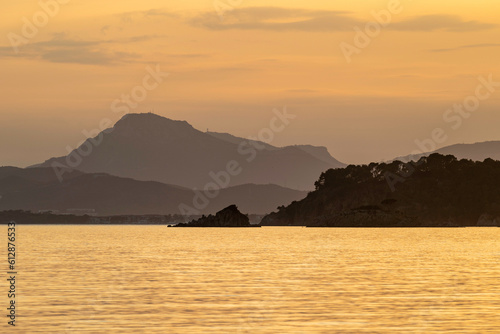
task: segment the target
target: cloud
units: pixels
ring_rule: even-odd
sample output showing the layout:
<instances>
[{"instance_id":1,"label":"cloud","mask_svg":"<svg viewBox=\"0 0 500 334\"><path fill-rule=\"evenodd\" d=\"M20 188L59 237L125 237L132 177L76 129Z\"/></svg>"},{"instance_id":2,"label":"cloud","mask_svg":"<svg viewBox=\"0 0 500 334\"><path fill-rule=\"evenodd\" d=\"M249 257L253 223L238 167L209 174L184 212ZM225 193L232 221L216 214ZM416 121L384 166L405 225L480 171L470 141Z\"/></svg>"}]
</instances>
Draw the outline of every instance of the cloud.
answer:
<instances>
[{"instance_id":1,"label":"cloud","mask_svg":"<svg viewBox=\"0 0 500 334\"><path fill-rule=\"evenodd\" d=\"M161 9L150 9L150 10L139 12L137 12L147 17L158 16L163 17L165 17L176 18L180 16L176 13L169 11Z\"/></svg>"},{"instance_id":2,"label":"cloud","mask_svg":"<svg viewBox=\"0 0 500 334\"><path fill-rule=\"evenodd\" d=\"M244 30L289 31L321 32L350 31L356 26L363 27L368 21L352 17L350 12L321 10L292 9L273 7L250 7L246 8L238 8L225 15L223 21L211 11L190 19L189 24L211 30L218 31L235 29ZM497 25L475 21L466 21L457 16L449 15L426 15L411 18L401 21L392 23L386 28L395 31L436 31L440 30L454 32L474 31L493 28Z\"/></svg>"},{"instance_id":3,"label":"cloud","mask_svg":"<svg viewBox=\"0 0 500 334\"><path fill-rule=\"evenodd\" d=\"M132 23L137 19L141 19L145 18L147 19L155 17L166 18L179 18L180 15L172 11L161 9L151 9L144 11L136 11L126 12L118 14L118 16L122 22L128 24Z\"/></svg>"},{"instance_id":4,"label":"cloud","mask_svg":"<svg viewBox=\"0 0 500 334\"><path fill-rule=\"evenodd\" d=\"M451 32L458 32L475 31L494 28L496 25L487 23L483 23L475 20L469 21L464 20L458 16L448 15L427 15L410 18L404 21L392 23L389 27L390 29L400 31L434 31L441 30Z\"/></svg>"},{"instance_id":5,"label":"cloud","mask_svg":"<svg viewBox=\"0 0 500 334\"><path fill-rule=\"evenodd\" d=\"M351 17L347 16L347 12L318 10L292 9L273 7L251 7L233 10L225 16L222 22L218 16L211 12L205 13L190 20L191 25L202 27L211 30L227 30L232 29L253 30L290 31L294 30L301 31L339 31L352 29L353 26L359 24L359 21Z\"/></svg>"},{"instance_id":6,"label":"cloud","mask_svg":"<svg viewBox=\"0 0 500 334\"><path fill-rule=\"evenodd\" d=\"M485 44L480 44L464 45L451 48L435 49L429 50L432 52L447 52L460 50L464 49L475 48L489 48L500 47L500 43L483 43Z\"/></svg>"},{"instance_id":7,"label":"cloud","mask_svg":"<svg viewBox=\"0 0 500 334\"><path fill-rule=\"evenodd\" d=\"M46 52L41 55L41 59L55 63L73 63L91 65L107 65L114 64L118 62L124 62L138 58L139 58L139 54L120 52L109 52L95 51L87 49L80 50L77 54L74 50L60 49Z\"/></svg>"},{"instance_id":8,"label":"cloud","mask_svg":"<svg viewBox=\"0 0 500 334\"><path fill-rule=\"evenodd\" d=\"M160 37L156 35L151 35L135 36L123 39L107 40L81 40L68 38L63 34L57 34L50 40L28 44L19 48L20 52L16 55L10 47L0 47L0 58L13 57L19 57L31 59L40 59L55 63L72 63L90 65L112 65L122 63L134 62L141 57L140 54L127 52L115 51L111 49L110 45L115 44L127 44L151 40Z\"/></svg>"}]
</instances>

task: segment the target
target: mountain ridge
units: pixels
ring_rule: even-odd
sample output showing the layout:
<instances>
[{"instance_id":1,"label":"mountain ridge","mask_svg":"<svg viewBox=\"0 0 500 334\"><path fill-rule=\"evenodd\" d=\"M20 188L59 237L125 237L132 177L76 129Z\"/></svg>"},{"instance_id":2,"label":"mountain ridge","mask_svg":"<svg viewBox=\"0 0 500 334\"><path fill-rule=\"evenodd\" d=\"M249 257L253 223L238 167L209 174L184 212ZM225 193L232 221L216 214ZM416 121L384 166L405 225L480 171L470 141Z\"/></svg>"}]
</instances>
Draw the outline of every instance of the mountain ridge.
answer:
<instances>
[{"instance_id":1,"label":"mountain ridge","mask_svg":"<svg viewBox=\"0 0 500 334\"><path fill-rule=\"evenodd\" d=\"M34 168L26 169L7 167L0 167L0 210L30 210L34 212L52 210L63 212L69 212L73 209L84 212L89 209L94 210L95 214L106 215L137 214L177 214L182 213L178 207L182 204L193 205L195 194L192 190L174 185L169 185L154 181L141 181L109 175L104 173L83 173L77 170L69 171L64 174L64 180L60 182L51 168ZM207 206L201 209L198 213L209 214L235 203L248 213L259 214L265 214L273 211L276 207L304 197L308 193L285 188L275 185L263 185L247 184L221 189L218 196L210 200Z\"/></svg>"},{"instance_id":2,"label":"mountain ridge","mask_svg":"<svg viewBox=\"0 0 500 334\"><path fill-rule=\"evenodd\" d=\"M300 190L312 190L314 181L320 173L330 168L337 168L345 165L331 157L325 147L323 154L317 154L322 148L291 146L279 148L269 145L269 149L258 150L245 139L233 136L234 139L247 141L244 145L197 130L185 121L176 121L151 113L145 114L128 114L121 119L110 129L103 131L96 137L87 139L82 145L66 156L51 158L42 163L29 167L38 167L65 166L89 173L104 173L144 181L156 181L168 184L176 184L184 187L202 189L213 180L211 173L226 173L228 163L237 161L241 171L230 177L229 184L223 184L220 188L250 183L261 184L277 184L284 187ZM315 154L308 153L314 150Z\"/></svg>"}]
</instances>

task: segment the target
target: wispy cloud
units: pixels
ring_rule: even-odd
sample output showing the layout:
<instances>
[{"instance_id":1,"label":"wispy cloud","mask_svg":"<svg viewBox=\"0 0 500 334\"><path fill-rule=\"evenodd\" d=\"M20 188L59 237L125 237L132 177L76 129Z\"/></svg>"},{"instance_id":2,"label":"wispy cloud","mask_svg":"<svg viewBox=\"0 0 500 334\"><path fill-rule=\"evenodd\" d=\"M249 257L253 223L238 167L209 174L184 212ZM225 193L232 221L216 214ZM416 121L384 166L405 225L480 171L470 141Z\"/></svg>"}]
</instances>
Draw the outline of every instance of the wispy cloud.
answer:
<instances>
[{"instance_id":1,"label":"wispy cloud","mask_svg":"<svg viewBox=\"0 0 500 334\"><path fill-rule=\"evenodd\" d=\"M353 17L351 12L339 11L292 9L273 7L249 7L235 9L221 21L219 17L210 11L190 19L190 23L195 26L211 30L228 30L232 29L247 30L290 31L322 32L343 31L350 31L355 26L364 26L366 21ZM458 16L448 15L426 15L411 18L391 24L386 28L395 31L440 31L459 32L483 30L492 28L497 25L472 20L467 21Z\"/></svg>"},{"instance_id":2,"label":"wispy cloud","mask_svg":"<svg viewBox=\"0 0 500 334\"><path fill-rule=\"evenodd\" d=\"M393 30L404 31L436 31L441 30L451 32L460 32L484 30L493 28L497 25L488 23L481 22L474 20L467 21L458 16L450 15L425 15L411 18L407 20L392 23L389 28Z\"/></svg>"},{"instance_id":3,"label":"wispy cloud","mask_svg":"<svg viewBox=\"0 0 500 334\"><path fill-rule=\"evenodd\" d=\"M276 7L252 7L235 9L222 22L219 17L211 12L202 14L190 20L190 24L212 30L227 30L231 29L254 30L291 31L291 30L308 31L319 31L346 30L350 29L360 21L345 14L349 12L337 11L313 10L280 8Z\"/></svg>"},{"instance_id":4,"label":"wispy cloud","mask_svg":"<svg viewBox=\"0 0 500 334\"><path fill-rule=\"evenodd\" d=\"M71 63L91 65L112 65L122 63L134 62L142 56L140 54L113 50L109 45L116 44L120 45L134 43L151 40L160 37L156 35L151 35L135 36L123 39L93 40L86 40L72 39L67 37L63 34L56 34L52 39L25 45L18 54L14 53L11 47L6 46L0 47L0 58L15 57L19 57L31 59L40 59L55 63Z\"/></svg>"},{"instance_id":5,"label":"wispy cloud","mask_svg":"<svg viewBox=\"0 0 500 334\"><path fill-rule=\"evenodd\" d=\"M460 50L464 49L479 48L495 48L500 47L500 43L486 43L482 44L478 44L464 45L451 48L435 49L429 50L432 52L447 52Z\"/></svg>"},{"instance_id":6,"label":"wispy cloud","mask_svg":"<svg viewBox=\"0 0 500 334\"><path fill-rule=\"evenodd\" d=\"M139 11L125 12L118 15L120 19L123 23L133 23L137 19L142 19L146 18L146 19L155 17L166 18L179 18L180 16L179 14L173 11L162 9L151 9L144 11Z\"/></svg>"},{"instance_id":7,"label":"wispy cloud","mask_svg":"<svg viewBox=\"0 0 500 334\"><path fill-rule=\"evenodd\" d=\"M162 9L150 9L150 10L139 12L138 13L143 15L147 17L158 16L175 18L179 17L179 14L176 13L168 10Z\"/></svg>"},{"instance_id":8,"label":"wispy cloud","mask_svg":"<svg viewBox=\"0 0 500 334\"><path fill-rule=\"evenodd\" d=\"M95 51L87 49L83 49L76 53L74 50L62 49L47 51L40 55L40 58L47 61L55 63L73 63L91 65L106 65L115 64L121 62L128 62L134 59L140 58L140 55L135 53L119 52L111 52Z\"/></svg>"}]
</instances>

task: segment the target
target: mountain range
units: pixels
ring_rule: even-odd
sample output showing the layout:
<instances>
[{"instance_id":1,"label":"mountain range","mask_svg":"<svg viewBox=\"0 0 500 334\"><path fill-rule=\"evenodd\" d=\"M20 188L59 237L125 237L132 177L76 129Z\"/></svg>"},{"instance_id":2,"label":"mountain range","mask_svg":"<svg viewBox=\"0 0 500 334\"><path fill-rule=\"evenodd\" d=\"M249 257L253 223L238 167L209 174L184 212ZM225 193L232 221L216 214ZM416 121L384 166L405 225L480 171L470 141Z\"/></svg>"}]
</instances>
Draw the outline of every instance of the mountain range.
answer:
<instances>
[{"instance_id":1,"label":"mountain range","mask_svg":"<svg viewBox=\"0 0 500 334\"><path fill-rule=\"evenodd\" d=\"M87 140L79 147L66 156L52 158L40 164L24 169L9 167L0 167L0 210L19 209L37 211L50 210L60 212L94 212L101 215L182 214L204 214L213 213L235 203L244 213L265 214L306 197L308 190L313 190L318 176L327 171L345 168L345 164L332 157L326 148L308 145L278 147L262 141L246 139L226 133L201 132L184 121L176 121L151 113L126 115L112 127ZM403 161L414 160L437 153L479 161L489 158L500 160L500 141L471 144L461 144L445 147L433 152L398 158ZM186 213L180 206L196 211Z\"/></svg>"},{"instance_id":2,"label":"mountain range","mask_svg":"<svg viewBox=\"0 0 500 334\"><path fill-rule=\"evenodd\" d=\"M73 168L88 173L106 173L117 176L145 181L155 181L190 188L204 189L207 185L215 182L221 188L246 184L273 184L297 190L312 190L314 182L319 174L328 169L346 166L332 157L324 147L304 146L277 147L264 143L245 139L226 134L199 131L184 121L176 121L150 113L145 114L128 114L118 121L113 128L104 131L94 138L90 138L79 147L66 156L53 158L32 167L51 167L56 166Z\"/></svg>"},{"instance_id":3,"label":"mountain range","mask_svg":"<svg viewBox=\"0 0 500 334\"><path fill-rule=\"evenodd\" d=\"M197 196L192 190L173 185L169 185L153 181L140 181L127 178L118 177L103 173L85 173L75 170L69 170L64 173L61 182L51 168L32 168L24 169L12 167L0 167L0 210L9 210L50 211L64 213L91 213L101 215L181 214L179 205L184 204L196 209L193 202ZM206 205L197 212L189 212L188 214L214 213L232 204L236 204L246 213L264 214L271 212L277 207L305 197L307 192L293 190L274 185L259 185L249 184L221 189L217 197L208 200Z\"/></svg>"}]
</instances>

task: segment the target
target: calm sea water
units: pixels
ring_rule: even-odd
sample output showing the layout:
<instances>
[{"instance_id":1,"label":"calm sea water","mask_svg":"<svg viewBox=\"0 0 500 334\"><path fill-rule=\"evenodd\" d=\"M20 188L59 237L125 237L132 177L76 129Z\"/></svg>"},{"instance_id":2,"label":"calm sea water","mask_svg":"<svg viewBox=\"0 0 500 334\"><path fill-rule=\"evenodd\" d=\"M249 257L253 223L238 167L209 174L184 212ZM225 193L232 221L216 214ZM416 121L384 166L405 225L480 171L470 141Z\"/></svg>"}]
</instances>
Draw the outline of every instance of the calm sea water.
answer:
<instances>
[{"instance_id":1,"label":"calm sea water","mask_svg":"<svg viewBox=\"0 0 500 334\"><path fill-rule=\"evenodd\" d=\"M318 229L296 228L228 229L167 228L162 226L18 226L17 326L14 332L6 326L6 316L1 316L0 332L39 333L354 333L500 333L500 228L430 229ZM6 240L1 239L2 257L6 256ZM1 289L6 291L7 287L2 278Z\"/></svg>"}]
</instances>

